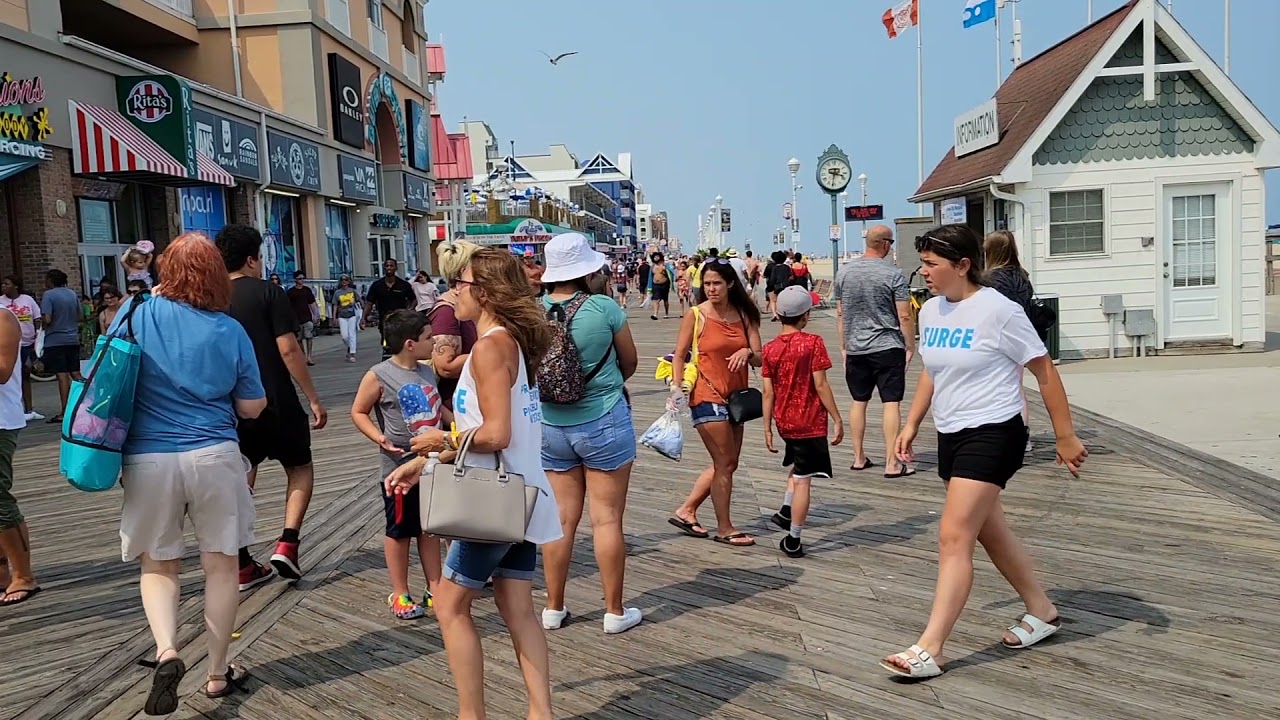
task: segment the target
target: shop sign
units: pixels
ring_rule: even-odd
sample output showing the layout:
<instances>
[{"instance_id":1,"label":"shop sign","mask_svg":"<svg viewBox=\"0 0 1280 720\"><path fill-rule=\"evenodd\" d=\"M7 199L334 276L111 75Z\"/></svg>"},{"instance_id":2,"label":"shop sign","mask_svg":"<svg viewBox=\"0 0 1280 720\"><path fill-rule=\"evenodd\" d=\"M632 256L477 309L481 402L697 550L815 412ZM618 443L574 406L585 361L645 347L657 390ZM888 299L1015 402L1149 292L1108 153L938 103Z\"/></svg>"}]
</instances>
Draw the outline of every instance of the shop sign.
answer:
<instances>
[{"instance_id":1,"label":"shop sign","mask_svg":"<svg viewBox=\"0 0 1280 720\"><path fill-rule=\"evenodd\" d=\"M731 232L731 210L727 208L723 208L720 212L720 232Z\"/></svg>"},{"instance_id":2,"label":"shop sign","mask_svg":"<svg viewBox=\"0 0 1280 720\"><path fill-rule=\"evenodd\" d=\"M942 224L965 224L967 221L967 202L964 197L945 199L941 204L941 220Z\"/></svg>"},{"instance_id":3,"label":"shop sign","mask_svg":"<svg viewBox=\"0 0 1280 720\"><path fill-rule=\"evenodd\" d=\"M375 213L370 216L370 220L369 224L371 228L388 229L399 229L401 226L401 220L400 216L392 213Z\"/></svg>"},{"instance_id":4,"label":"shop sign","mask_svg":"<svg viewBox=\"0 0 1280 720\"><path fill-rule=\"evenodd\" d=\"M999 143L999 128L996 98L993 98L985 103L957 117L954 123L954 141L955 156L960 157Z\"/></svg>"},{"instance_id":5,"label":"shop sign","mask_svg":"<svg viewBox=\"0 0 1280 720\"><path fill-rule=\"evenodd\" d=\"M508 245L511 241L512 236L502 235L483 234L471 235L469 234L462 238L479 246L497 246Z\"/></svg>"},{"instance_id":6,"label":"shop sign","mask_svg":"<svg viewBox=\"0 0 1280 720\"><path fill-rule=\"evenodd\" d=\"M131 122L186 167L189 177L197 177L195 131L192 113L192 99L190 87L185 81L170 75L145 75L116 78L117 102L119 111Z\"/></svg>"},{"instance_id":7,"label":"shop sign","mask_svg":"<svg viewBox=\"0 0 1280 720\"><path fill-rule=\"evenodd\" d=\"M415 175L404 173L404 193L406 209L427 213L432 212L432 183L428 180Z\"/></svg>"},{"instance_id":8,"label":"shop sign","mask_svg":"<svg viewBox=\"0 0 1280 720\"><path fill-rule=\"evenodd\" d=\"M183 230L189 232L201 232L211 237L226 224L225 213L225 195L222 187L193 187L180 189Z\"/></svg>"},{"instance_id":9,"label":"shop sign","mask_svg":"<svg viewBox=\"0 0 1280 720\"><path fill-rule=\"evenodd\" d=\"M222 169L235 176L256 181L261 178L259 153L258 130L255 126L200 108L195 108L192 112L195 129L195 141L198 152L215 161Z\"/></svg>"},{"instance_id":10,"label":"shop sign","mask_svg":"<svg viewBox=\"0 0 1280 720\"><path fill-rule=\"evenodd\" d=\"M366 159L339 153L338 158L338 169L340 181L340 189L342 197L350 199L376 203L378 199L377 170L373 162Z\"/></svg>"},{"instance_id":11,"label":"shop sign","mask_svg":"<svg viewBox=\"0 0 1280 720\"><path fill-rule=\"evenodd\" d=\"M415 100L409 99L406 102L406 113L408 117L409 129L409 163L413 168L423 171L430 171L430 153L428 127L428 115L423 105Z\"/></svg>"},{"instance_id":12,"label":"shop sign","mask_svg":"<svg viewBox=\"0 0 1280 720\"><path fill-rule=\"evenodd\" d=\"M530 218L521 221L514 229L510 237L510 242L517 243L546 243L552 238L551 234L541 222L535 219Z\"/></svg>"},{"instance_id":13,"label":"shop sign","mask_svg":"<svg viewBox=\"0 0 1280 720\"><path fill-rule=\"evenodd\" d=\"M361 75L359 67L338 53L328 53L330 96L334 138L344 144L361 149L365 147L364 129L366 117L360 93L361 83Z\"/></svg>"},{"instance_id":14,"label":"shop sign","mask_svg":"<svg viewBox=\"0 0 1280 720\"><path fill-rule=\"evenodd\" d=\"M36 160L49 160L53 153L42 144L54 132L50 121L47 107L39 107L25 112L21 106L41 105L46 100L41 78L37 76L19 79L5 72L0 75L0 153Z\"/></svg>"},{"instance_id":15,"label":"shop sign","mask_svg":"<svg viewBox=\"0 0 1280 720\"><path fill-rule=\"evenodd\" d=\"M319 160L319 149L317 145L280 133L268 130L267 135L267 145L270 168L270 184L295 188L312 192L319 192L321 187Z\"/></svg>"}]
</instances>

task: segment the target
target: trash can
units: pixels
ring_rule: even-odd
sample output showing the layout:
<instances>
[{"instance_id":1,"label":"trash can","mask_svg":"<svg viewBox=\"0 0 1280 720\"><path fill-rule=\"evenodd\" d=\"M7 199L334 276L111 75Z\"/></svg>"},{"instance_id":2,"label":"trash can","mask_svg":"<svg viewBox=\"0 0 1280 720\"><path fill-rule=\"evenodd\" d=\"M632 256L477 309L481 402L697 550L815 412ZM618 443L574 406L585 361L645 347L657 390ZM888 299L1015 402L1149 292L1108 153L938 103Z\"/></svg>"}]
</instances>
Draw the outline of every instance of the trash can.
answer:
<instances>
[{"instance_id":1,"label":"trash can","mask_svg":"<svg viewBox=\"0 0 1280 720\"><path fill-rule=\"evenodd\" d=\"M1038 294L1033 297L1033 304L1042 306L1051 312L1054 320L1047 330L1047 335L1044 339L1049 356L1056 364L1060 359L1060 341L1059 296L1055 294Z\"/></svg>"}]
</instances>

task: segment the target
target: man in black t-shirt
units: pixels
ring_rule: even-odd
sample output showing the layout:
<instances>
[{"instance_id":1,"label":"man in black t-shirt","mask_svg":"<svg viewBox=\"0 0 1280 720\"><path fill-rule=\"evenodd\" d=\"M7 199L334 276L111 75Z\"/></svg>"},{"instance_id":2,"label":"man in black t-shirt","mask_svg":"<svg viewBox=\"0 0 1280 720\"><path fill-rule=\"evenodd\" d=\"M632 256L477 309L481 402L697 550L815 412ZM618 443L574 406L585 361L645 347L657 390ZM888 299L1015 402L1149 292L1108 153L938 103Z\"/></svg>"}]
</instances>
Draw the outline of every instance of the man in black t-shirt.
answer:
<instances>
[{"instance_id":1,"label":"man in black t-shirt","mask_svg":"<svg viewBox=\"0 0 1280 720\"><path fill-rule=\"evenodd\" d=\"M307 368L307 359L298 343L299 320L282 287L263 280L260 260L262 237L256 229L242 225L227 225L215 238L231 278L232 290L230 313L244 328L253 345L268 403L266 410L255 420L240 420L238 427L240 450L252 466L247 479L252 489L259 465L266 459L279 460L287 476L285 527L271 558L272 569L254 561L247 548L240 548L240 590L246 590L269 580L277 573L294 581L302 576L298 560L299 533L314 487L310 430L324 428L328 415L318 397ZM294 388L294 380L306 396L314 421L309 419Z\"/></svg>"},{"instance_id":2,"label":"man in black t-shirt","mask_svg":"<svg viewBox=\"0 0 1280 720\"><path fill-rule=\"evenodd\" d=\"M318 308L316 298L311 289L305 285L305 276L303 272L297 271L294 276L294 286L287 290L286 294L293 309L299 326L297 335L305 351L308 366L314 366L313 345L315 334L315 323L318 316Z\"/></svg>"},{"instance_id":3,"label":"man in black t-shirt","mask_svg":"<svg viewBox=\"0 0 1280 720\"><path fill-rule=\"evenodd\" d=\"M383 341L383 360L391 356L387 350L383 331L386 319L394 310L411 309L416 306L415 294L411 285L398 275L398 262L394 259L387 259L383 264L384 276L381 280L375 281L370 285L367 295L362 325L367 325L372 311L377 309L379 334Z\"/></svg>"}]
</instances>

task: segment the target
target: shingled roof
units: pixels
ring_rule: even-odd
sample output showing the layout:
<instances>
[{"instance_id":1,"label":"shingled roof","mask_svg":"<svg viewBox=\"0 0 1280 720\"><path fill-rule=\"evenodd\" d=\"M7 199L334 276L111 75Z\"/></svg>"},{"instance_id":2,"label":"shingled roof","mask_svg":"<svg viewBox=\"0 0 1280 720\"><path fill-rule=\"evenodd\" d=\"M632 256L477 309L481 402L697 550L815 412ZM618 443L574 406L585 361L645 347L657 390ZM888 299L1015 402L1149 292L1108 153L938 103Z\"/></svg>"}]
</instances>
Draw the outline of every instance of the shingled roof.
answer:
<instances>
[{"instance_id":1,"label":"shingled roof","mask_svg":"<svg viewBox=\"0 0 1280 720\"><path fill-rule=\"evenodd\" d=\"M1055 106L1131 12L1138 0L1131 1L1040 54L1018 66L997 90L996 99L1000 126L1000 140L997 144L958 158L952 148L921 185L912 199L972 184L1001 174L1049 115Z\"/></svg>"}]
</instances>

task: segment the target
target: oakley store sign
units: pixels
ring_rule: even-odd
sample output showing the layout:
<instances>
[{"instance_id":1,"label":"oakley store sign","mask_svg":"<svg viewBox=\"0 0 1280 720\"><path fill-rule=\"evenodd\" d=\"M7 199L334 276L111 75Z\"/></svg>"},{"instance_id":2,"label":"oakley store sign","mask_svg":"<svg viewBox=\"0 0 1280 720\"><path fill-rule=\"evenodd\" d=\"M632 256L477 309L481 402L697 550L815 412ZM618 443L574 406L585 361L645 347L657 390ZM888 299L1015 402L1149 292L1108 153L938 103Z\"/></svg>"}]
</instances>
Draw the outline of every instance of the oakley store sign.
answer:
<instances>
[{"instance_id":1,"label":"oakley store sign","mask_svg":"<svg viewBox=\"0 0 1280 720\"><path fill-rule=\"evenodd\" d=\"M3 168L15 163L24 164L23 169L37 162L52 159L52 150L43 144L54 132L47 107L42 106L46 98L41 77L16 78L6 71L0 75L0 180L5 176Z\"/></svg>"}]
</instances>

